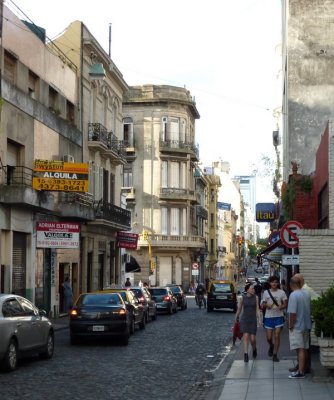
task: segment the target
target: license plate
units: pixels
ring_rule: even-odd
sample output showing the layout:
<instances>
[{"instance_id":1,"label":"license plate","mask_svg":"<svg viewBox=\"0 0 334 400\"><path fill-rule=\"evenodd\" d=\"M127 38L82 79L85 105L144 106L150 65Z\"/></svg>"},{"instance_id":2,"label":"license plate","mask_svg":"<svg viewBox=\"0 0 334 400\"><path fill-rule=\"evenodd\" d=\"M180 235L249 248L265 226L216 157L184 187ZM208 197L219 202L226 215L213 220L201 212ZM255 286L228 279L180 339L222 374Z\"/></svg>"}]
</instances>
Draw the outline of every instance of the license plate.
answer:
<instances>
[{"instance_id":1,"label":"license plate","mask_svg":"<svg viewBox=\"0 0 334 400\"><path fill-rule=\"evenodd\" d=\"M105 327L103 326L97 325L99 326L93 326L93 329L92 330L96 332L100 332L105 330Z\"/></svg>"},{"instance_id":2,"label":"license plate","mask_svg":"<svg viewBox=\"0 0 334 400\"><path fill-rule=\"evenodd\" d=\"M227 299L227 296L217 296L217 299Z\"/></svg>"}]
</instances>

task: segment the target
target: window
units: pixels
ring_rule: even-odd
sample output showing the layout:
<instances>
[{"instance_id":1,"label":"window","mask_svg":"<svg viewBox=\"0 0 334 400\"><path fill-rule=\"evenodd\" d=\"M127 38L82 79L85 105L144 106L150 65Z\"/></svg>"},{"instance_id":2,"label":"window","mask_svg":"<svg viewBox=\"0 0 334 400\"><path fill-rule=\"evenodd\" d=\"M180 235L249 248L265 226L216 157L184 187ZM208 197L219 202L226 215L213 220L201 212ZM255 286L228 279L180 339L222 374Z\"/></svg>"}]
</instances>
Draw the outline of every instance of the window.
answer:
<instances>
[{"instance_id":1,"label":"window","mask_svg":"<svg viewBox=\"0 0 334 400\"><path fill-rule=\"evenodd\" d=\"M187 230L186 223L187 219L186 218L186 208L178 208L174 207L170 208L165 207L161 207L161 234L168 235L186 235Z\"/></svg>"},{"instance_id":2,"label":"window","mask_svg":"<svg viewBox=\"0 0 334 400\"><path fill-rule=\"evenodd\" d=\"M38 100L39 96L38 97L39 91L39 80L38 76L31 71L29 71L28 84L28 92L30 97L36 100Z\"/></svg>"},{"instance_id":3,"label":"window","mask_svg":"<svg viewBox=\"0 0 334 400\"><path fill-rule=\"evenodd\" d=\"M17 59L9 53L10 52L5 51L4 56L4 78L13 84L15 83L16 79L16 73Z\"/></svg>"},{"instance_id":4,"label":"window","mask_svg":"<svg viewBox=\"0 0 334 400\"><path fill-rule=\"evenodd\" d=\"M19 303L16 299L12 298L14 299L10 299L4 303L2 308L2 312L5 318L13 317L17 316L21 316L23 315L23 311Z\"/></svg>"},{"instance_id":5,"label":"window","mask_svg":"<svg viewBox=\"0 0 334 400\"><path fill-rule=\"evenodd\" d=\"M327 184L323 187L318 196L318 226L320 229L324 229L328 228L329 207L329 199L328 184L326 183Z\"/></svg>"},{"instance_id":6,"label":"window","mask_svg":"<svg viewBox=\"0 0 334 400\"><path fill-rule=\"evenodd\" d=\"M177 148L179 147L180 133L179 119L177 118L171 118L170 126L171 134L171 143L172 147L176 147Z\"/></svg>"},{"instance_id":7,"label":"window","mask_svg":"<svg viewBox=\"0 0 334 400\"><path fill-rule=\"evenodd\" d=\"M66 103L66 119L72 123L74 124L75 116L75 109L74 104L67 100Z\"/></svg>"},{"instance_id":8,"label":"window","mask_svg":"<svg viewBox=\"0 0 334 400\"><path fill-rule=\"evenodd\" d=\"M49 87L49 109L55 112L58 110L58 93L56 90L51 87Z\"/></svg>"},{"instance_id":9,"label":"window","mask_svg":"<svg viewBox=\"0 0 334 400\"><path fill-rule=\"evenodd\" d=\"M185 162L173 162L161 161L161 187L165 188L169 187L176 188L187 188L187 178L186 180L187 172L187 166Z\"/></svg>"},{"instance_id":10,"label":"window","mask_svg":"<svg viewBox=\"0 0 334 400\"><path fill-rule=\"evenodd\" d=\"M132 169L131 169L127 167L123 172L123 187L133 187L133 174Z\"/></svg>"},{"instance_id":11,"label":"window","mask_svg":"<svg viewBox=\"0 0 334 400\"><path fill-rule=\"evenodd\" d=\"M133 132L133 122L132 118L128 117L123 119L123 138L125 143L125 147L134 147Z\"/></svg>"},{"instance_id":12,"label":"window","mask_svg":"<svg viewBox=\"0 0 334 400\"><path fill-rule=\"evenodd\" d=\"M161 126L161 140L163 141L167 141L168 139L168 119L167 117L163 117L162 119Z\"/></svg>"}]
</instances>

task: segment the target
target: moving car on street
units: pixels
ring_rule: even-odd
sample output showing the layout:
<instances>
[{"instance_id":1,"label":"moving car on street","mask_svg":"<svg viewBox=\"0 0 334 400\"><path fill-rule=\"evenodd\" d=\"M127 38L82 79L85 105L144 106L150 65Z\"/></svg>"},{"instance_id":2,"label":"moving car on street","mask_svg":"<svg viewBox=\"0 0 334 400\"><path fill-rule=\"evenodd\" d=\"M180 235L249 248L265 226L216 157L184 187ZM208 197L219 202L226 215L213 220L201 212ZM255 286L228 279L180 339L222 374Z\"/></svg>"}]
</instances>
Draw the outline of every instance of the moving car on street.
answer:
<instances>
[{"instance_id":1,"label":"moving car on street","mask_svg":"<svg viewBox=\"0 0 334 400\"><path fill-rule=\"evenodd\" d=\"M220 308L228 308L234 310L232 311L236 313L238 304L237 299L237 290L234 281L228 280L214 280L210 282L207 294L207 312L211 312L215 308L219 309Z\"/></svg>"},{"instance_id":2,"label":"moving car on street","mask_svg":"<svg viewBox=\"0 0 334 400\"><path fill-rule=\"evenodd\" d=\"M12 294L0 294L0 361L2 369L8 372L15 370L17 366L19 358L29 354L39 354L41 358L49 359L53 356L54 348L54 330L51 321L47 318L45 310L40 310L26 298Z\"/></svg>"}]
</instances>

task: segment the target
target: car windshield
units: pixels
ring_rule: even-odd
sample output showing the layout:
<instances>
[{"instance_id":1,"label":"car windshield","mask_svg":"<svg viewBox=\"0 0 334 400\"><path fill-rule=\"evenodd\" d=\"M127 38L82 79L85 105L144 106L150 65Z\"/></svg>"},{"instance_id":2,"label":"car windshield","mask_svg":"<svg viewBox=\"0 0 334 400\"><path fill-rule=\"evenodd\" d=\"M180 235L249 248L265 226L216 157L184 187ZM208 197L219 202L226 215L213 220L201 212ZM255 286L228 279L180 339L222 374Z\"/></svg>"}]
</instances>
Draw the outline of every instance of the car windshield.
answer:
<instances>
[{"instance_id":1,"label":"car windshield","mask_svg":"<svg viewBox=\"0 0 334 400\"><path fill-rule=\"evenodd\" d=\"M166 289L150 289L151 293L154 295L165 295L166 293Z\"/></svg>"},{"instance_id":2,"label":"car windshield","mask_svg":"<svg viewBox=\"0 0 334 400\"><path fill-rule=\"evenodd\" d=\"M83 305L120 305L121 303L119 296L116 294L88 294L81 297L79 303Z\"/></svg>"},{"instance_id":3,"label":"car windshield","mask_svg":"<svg viewBox=\"0 0 334 400\"><path fill-rule=\"evenodd\" d=\"M133 291L136 296L142 296L142 292L141 289L136 289L132 288L131 290Z\"/></svg>"},{"instance_id":4,"label":"car windshield","mask_svg":"<svg viewBox=\"0 0 334 400\"><path fill-rule=\"evenodd\" d=\"M230 284L226 283L217 283L213 284L213 291L215 292L224 293L231 292L232 290L232 288Z\"/></svg>"}]
</instances>

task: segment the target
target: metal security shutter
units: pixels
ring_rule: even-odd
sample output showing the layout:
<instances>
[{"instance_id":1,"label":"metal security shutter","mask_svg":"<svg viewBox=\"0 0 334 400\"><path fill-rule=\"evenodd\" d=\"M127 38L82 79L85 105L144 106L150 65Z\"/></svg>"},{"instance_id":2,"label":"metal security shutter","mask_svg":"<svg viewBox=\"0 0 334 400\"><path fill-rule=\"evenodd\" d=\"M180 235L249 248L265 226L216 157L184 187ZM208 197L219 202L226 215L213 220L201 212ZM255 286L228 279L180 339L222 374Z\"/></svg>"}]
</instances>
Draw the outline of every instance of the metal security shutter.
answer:
<instances>
[{"instance_id":1,"label":"metal security shutter","mask_svg":"<svg viewBox=\"0 0 334 400\"><path fill-rule=\"evenodd\" d=\"M13 248L12 261L13 265L12 286L12 292L19 295L24 296L26 295L25 291L26 281L26 235L18 232L14 232L13 237Z\"/></svg>"}]
</instances>

